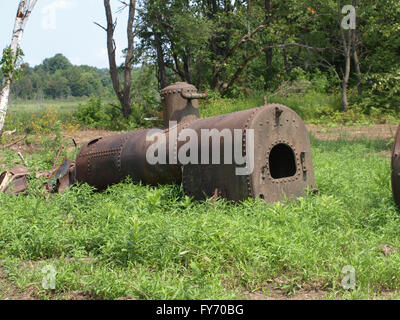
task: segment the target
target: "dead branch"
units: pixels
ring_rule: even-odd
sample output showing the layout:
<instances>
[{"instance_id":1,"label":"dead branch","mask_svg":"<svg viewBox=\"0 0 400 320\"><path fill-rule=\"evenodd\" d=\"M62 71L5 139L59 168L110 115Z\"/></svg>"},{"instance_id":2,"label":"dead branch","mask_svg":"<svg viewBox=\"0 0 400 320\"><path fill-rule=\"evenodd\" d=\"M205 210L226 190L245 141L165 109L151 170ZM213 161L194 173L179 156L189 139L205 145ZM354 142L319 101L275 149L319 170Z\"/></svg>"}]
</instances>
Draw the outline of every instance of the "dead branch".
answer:
<instances>
[{"instance_id":1,"label":"dead branch","mask_svg":"<svg viewBox=\"0 0 400 320\"><path fill-rule=\"evenodd\" d=\"M20 158L26 167L27 166L29 165L27 163L21 152L19 152L17 153Z\"/></svg>"}]
</instances>

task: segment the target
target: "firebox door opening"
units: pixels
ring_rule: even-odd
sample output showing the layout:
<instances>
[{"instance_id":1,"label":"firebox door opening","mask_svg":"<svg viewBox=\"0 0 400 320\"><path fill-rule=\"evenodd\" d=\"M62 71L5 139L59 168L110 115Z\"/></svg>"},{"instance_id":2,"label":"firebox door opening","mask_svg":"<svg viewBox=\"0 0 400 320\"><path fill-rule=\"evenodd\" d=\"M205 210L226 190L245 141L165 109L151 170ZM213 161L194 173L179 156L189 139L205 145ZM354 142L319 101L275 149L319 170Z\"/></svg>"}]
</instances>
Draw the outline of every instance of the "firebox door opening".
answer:
<instances>
[{"instance_id":1,"label":"firebox door opening","mask_svg":"<svg viewBox=\"0 0 400 320\"><path fill-rule=\"evenodd\" d=\"M269 157L269 164L270 174L273 179L280 179L287 178L295 176L297 170L296 165L296 161L294 151L288 145L284 144L277 144L271 151Z\"/></svg>"}]
</instances>

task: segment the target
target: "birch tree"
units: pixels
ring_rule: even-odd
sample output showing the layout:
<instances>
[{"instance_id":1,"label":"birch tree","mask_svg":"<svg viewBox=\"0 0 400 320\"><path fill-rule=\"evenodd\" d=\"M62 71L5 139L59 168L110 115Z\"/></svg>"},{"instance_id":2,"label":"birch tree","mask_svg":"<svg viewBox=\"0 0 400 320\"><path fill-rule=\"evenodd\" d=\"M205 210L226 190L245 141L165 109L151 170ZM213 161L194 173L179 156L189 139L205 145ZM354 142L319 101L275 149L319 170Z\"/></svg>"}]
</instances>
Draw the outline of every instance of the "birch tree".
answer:
<instances>
[{"instance_id":1,"label":"birch tree","mask_svg":"<svg viewBox=\"0 0 400 320\"><path fill-rule=\"evenodd\" d=\"M4 50L1 62L1 68L4 78L1 86L0 101L0 138L3 131L6 116L11 85L18 61L22 53L20 45L26 25L31 13L37 2L37 0L20 0L17 13L10 46Z\"/></svg>"}]
</instances>

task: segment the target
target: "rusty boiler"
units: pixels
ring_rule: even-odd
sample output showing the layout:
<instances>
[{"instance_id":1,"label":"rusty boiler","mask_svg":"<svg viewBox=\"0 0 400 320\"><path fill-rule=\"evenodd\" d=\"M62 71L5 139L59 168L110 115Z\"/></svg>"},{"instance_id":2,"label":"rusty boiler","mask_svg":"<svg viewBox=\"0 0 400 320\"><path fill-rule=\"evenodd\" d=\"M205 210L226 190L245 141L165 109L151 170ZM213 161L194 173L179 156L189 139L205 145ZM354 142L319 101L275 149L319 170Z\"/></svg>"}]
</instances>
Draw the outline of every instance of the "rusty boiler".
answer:
<instances>
[{"instance_id":1,"label":"rusty boiler","mask_svg":"<svg viewBox=\"0 0 400 320\"><path fill-rule=\"evenodd\" d=\"M180 82L163 89L161 95L164 111L164 129L148 129L96 139L83 146L76 160L76 179L80 182L85 182L101 190L130 176L133 181L151 185L183 183L185 193L199 200L218 195L230 200L239 201L250 197L263 199L268 202L279 201L285 197L294 198L304 195L306 188L314 189L314 175L309 137L302 119L291 109L283 105L271 104L256 108L209 118L200 119L198 99L206 98L206 94L199 94L194 86ZM162 158L159 151L167 151L163 161L155 162L149 161L148 155L151 150L156 158Z\"/></svg>"},{"instance_id":2,"label":"rusty boiler","mask_svg":"<svg viewBox=\"0 0 400 320\"><path fill-rule=\"evenodd\" d=\"M400 207L400 126L399 126L396 133L394 145L392 152L391 167L391 178L392 190L394 199L397 206Z\"/></svg>"}]
</instances>

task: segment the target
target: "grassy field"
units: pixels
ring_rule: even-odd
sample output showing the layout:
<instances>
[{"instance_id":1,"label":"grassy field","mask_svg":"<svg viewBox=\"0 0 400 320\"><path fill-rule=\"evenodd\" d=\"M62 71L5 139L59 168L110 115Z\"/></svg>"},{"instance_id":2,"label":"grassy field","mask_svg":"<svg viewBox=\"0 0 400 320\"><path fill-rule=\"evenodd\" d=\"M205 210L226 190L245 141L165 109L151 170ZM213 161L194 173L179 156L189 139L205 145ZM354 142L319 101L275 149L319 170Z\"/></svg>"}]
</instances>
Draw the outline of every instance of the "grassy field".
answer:
<instances>
[{"instance_id":1,"label":"grassy field","mask_svg":"<svg viewBox=\"0 0 400 320\"><path fill-rule=\"evenodd\" d=\"M72 97L67 99L60 99L50 100L52 99L33 100L11 99L9 105L9 111L14 112L40 112L45 110L50 107L54 107L56 111L61 112L74 112L80 103L85 103L89 98L78 98Z\"/></svg>"},{"instance_id":2,"label":"grassy field","mask_svg":"<svg viewBox=\"0 0 400 320\"><path fill-rule=\"evenodd\" d=\"M279 95L268 93L264 94L268 103L276 103L285 105L289 107L299 114L303 120L307 123L329 126L346 125L367 125L381 123L397 124L400 120L399 115L387 113L381 113L378 109L368 114L364 114L355 106L351 106L345 114L341 104L341 99L339 95L327 94L316 92L308 92L301 94ZM258 94L247 97L234 99L226 98L217 98L200 101L200 112L202 117L208 117L258 107L264 105L264 99L263 94Z\"/></svg>"},{"instance_id":3,"label":"grassy field","mask_svg":"<svg viewBox=\"0 0 400 320\"><path fill-rule=\"evenodd\" d=\"M11 100L6 122L5 130L12 130L17 129L18 133L30 133L38 119L50 118L67 126L72 125L80 125L82 129L94 126L99 129L124 130L131 130L137 128L136 120L143 110L134 106L134 116L127 120L122 117L116 117L107 123L103 120L95 119L88 119L90 115L85 116L85 121L79 120L75 112L89 102L89 98L73 98L58 100ZM377 112L366 115L355 107L350 107L349 111L343 114L339 95L330 95L312 91L300 94L279 95L267 93L265 97L268 103L277 103L286 105L299 114L306 123L334 127L343 125L350 126L354 125L358 126L376 124L396 124L400 122L400 116L395 114ZM239 98L220 98L211 96L205 100L200 100L200 113L202 117L209 117L262 106L264 102L264 93L255 93L247 97ZM93 106L93 110L99 110L99 114L111 111L105 107L114 101L109 97L101 99L100 105ZM142 121L140 125L151 126L158 126L160 123Z\"/></svg>"},{"instance_id":4,"label":"grassy field","mask_svg":"<svg viewBox=\"0 0 400 320\"><path fill-rule=\"evenodd\" d=\"M109 188L105 193L95 193L86 185L73 187L63 195L44 196L40 182L33 179L27 196L11 196L0 194L0 273L7 274L7 278L0 276L0 298L8 298L11 291L31 292L32 297L65 299L71 293L80 292L90 298L116 299L122 297L132 297L140 299L231 299L276 296L283 298L297 297L303 292L318 292L314 298L350 299L397 298L400 285L400 216L393 203L390 185L389 142L380 140L332 141L320 141L313 138L312 145L318 195L309 195L296 201L267 204L259 200L249 200L235 205L224 200L200 202L193 201L186 196L180 186L164 186L157 188L135 185L128 182ZM27 154L26 158L31 168L49 169L56 152L56 148L44 147L42 151ZM56 291L47 291L42 288L43 268L50 265L56 269ZM352 265L356 272L356 290L343 290L341 283L343 278L342 267ZM10 165L19 161L14 151L7 150L0 153L1 162Z\"/></svg>"},{"instance_id":5,"label":"grassy field","mask_svg":"<svg viewBox=\"0 0 400 320\"><path fill-rule=\"evenodd\" d=\"M350 299L398 298L400 283L400 215L393 202L390 184L390 152L393 141L358 139L347 141L339 136L335 142L311 138L316 182L320 194L307 196L296 201L271 204L252 199L236 204L222 200L197 202L187 197L180 186L145 187L127 182L112 187L102 193L96 193L87 185L75 186L62 195L45 195L42 180L31 179L27 196L10 196L0 193L0 299L17 298L67 299L77 295L86 298L114 299L124 297L143 299L209 299L304 298L307 293L311 298ZM69 123L72 113L84 100L68 101L12 102L6 130L18 129L16 135L28 134L21 149L32 172L50 169L61 145L66 145L61 155L74 159L78 150L63 138L66 131L78 129ZM312 95L299 99L295 97L267 97L267 101L289 105L310 123L319 114L319 121L333 127L332 113L324 119L324 110L337 108L335 97ZM212 99L200 105L203 118L263 105L262 97L244 99ZM0 150L0 171L21 162L14 147ZM56 272L56 289L48 291L42 288L43 268L53 266ZM356 273L356 290L345 290L342 286L344 266L353 266ZM356 115L349 114L350 123L370 123L371 118L352 122ZM8 137L2 142L6 144L17 137Z\"/></svg>"}]
</instances>

